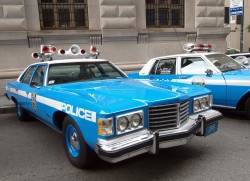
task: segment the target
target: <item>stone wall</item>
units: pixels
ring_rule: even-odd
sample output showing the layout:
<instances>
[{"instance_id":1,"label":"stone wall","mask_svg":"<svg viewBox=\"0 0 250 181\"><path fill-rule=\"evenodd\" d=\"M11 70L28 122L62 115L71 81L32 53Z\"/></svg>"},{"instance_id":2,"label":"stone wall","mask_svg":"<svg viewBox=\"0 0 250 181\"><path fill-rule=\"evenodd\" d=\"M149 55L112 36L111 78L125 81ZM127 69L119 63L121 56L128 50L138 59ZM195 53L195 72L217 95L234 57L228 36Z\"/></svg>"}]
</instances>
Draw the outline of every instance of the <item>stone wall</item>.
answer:
<instances>
[{"instance_id":1,"label":"stone wall","mask_svg":"<svg viewBox=\"0 0 250 181\"><path fill-rule=\"evenodd\" d=\"M196 28L203 27L223 27L224 25L224 13L225 1L223 0L196 0L195 13L196 18L195 22L195 26Z\"/></svg>"}]
</instances>

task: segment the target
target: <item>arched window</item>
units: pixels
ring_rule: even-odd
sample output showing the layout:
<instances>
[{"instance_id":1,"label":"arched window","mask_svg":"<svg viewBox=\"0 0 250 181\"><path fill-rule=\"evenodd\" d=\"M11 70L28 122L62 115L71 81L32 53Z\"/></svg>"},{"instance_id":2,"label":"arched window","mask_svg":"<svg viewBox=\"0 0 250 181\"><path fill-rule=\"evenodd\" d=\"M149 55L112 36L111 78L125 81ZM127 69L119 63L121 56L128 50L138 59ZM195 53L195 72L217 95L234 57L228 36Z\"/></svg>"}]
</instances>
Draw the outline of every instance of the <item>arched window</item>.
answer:
<instances>
[{"instance_id":1,"label":"arched window","mask_svg":"<svg viewBox=\"0 0 250 181\"><path fill-rule=\"evenodd\" d=\"M84 29L88 27L88 11L87 0L38 0L41 29Z\"/></svg>"},{"instance_id":2,"label":"arched window","mask_svg":"<svg viewBox=\"0 0 250 181\"><path fill-rule=\"evenodd\" d=\"M146 0L146 23L147 27L157 27L162 28L175 27L184 28L184 0Z\"/></svg>"}]
</instances>

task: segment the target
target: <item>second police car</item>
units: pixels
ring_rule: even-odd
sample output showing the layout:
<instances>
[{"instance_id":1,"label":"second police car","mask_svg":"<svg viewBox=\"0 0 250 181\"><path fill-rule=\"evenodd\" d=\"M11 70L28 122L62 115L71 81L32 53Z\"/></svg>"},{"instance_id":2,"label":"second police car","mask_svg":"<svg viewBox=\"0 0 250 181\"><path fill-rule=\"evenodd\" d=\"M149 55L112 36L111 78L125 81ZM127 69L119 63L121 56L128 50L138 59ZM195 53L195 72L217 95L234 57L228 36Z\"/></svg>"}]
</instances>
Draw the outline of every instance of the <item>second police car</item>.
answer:
<instances>
[{"instance_id":1,"label":"second police car","mask_svg":"<svg viewBox=\"0 0 250 181\"><path fill-rule=\"evenodd\" d=\"M88 55L93 56L89 58L57 60L53 60L53 53L57 49L52 46L42 46L40 53L34 53L32 57L41 58L42 62L31 64L19 77L16 81L7 83L6 88L6 96L16 104L17 115L20 121L24 121L28 120L30 115L34 116L57 131L62 132L66 153L70 161L76 166L82 168L90 166L93 162L93 158L97 155L104 160L115 163L146 152L154 154L157 154L161 148L166 148L186 144L189 139L194 135L201 136L208 136L218 130L218 121L222 116L220 112L211 109L212 99L211 91L204 88L191 85L147 80L137 80L129 79L126 74L109 61L101 59L95 59L99 53L96 47L92 47L90 55L77 45L73 45L67 52L63 49L59 50L59 54Z\"/></svg>"},{"instance_id":2,"label":"second police car","mask_svg":"<svg viewBox=\"0 0 250 181\"><path fill-rule=\"evenodd\" d=\"M222 53L211 52L214 50L214 45L208 44L197 44L189 43L184 46L184 49L188 52L185 54L180 54L158 57L150 59L138 73L134 73L127 75L132 78L170 81L171 82L179 82L203 86L209 89L213 92L213 106L215 107L245 111L248 118L250 119L250 70L241 65L231 58Z\"/></svg>"}]
</instances>

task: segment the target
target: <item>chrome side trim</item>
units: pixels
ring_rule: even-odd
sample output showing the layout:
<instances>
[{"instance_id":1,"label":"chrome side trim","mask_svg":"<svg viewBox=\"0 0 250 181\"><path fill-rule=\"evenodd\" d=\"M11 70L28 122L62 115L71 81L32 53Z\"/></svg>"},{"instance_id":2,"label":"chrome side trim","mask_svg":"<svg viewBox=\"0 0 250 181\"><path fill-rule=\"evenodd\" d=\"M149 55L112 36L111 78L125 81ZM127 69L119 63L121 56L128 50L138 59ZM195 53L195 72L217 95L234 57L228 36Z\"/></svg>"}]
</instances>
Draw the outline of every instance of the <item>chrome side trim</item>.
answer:
<instances>
[{"instance_id":1,"label":"chrome side trim","mask_svg":"<svg viewBox=\"0 0 250 181\"><path fill-rule=\"evenodd\" d=\"M232 109L236 109L236 107L226 106L219 105L213 104L212 107L219 108Z\"/></svg>"}]
</instances>

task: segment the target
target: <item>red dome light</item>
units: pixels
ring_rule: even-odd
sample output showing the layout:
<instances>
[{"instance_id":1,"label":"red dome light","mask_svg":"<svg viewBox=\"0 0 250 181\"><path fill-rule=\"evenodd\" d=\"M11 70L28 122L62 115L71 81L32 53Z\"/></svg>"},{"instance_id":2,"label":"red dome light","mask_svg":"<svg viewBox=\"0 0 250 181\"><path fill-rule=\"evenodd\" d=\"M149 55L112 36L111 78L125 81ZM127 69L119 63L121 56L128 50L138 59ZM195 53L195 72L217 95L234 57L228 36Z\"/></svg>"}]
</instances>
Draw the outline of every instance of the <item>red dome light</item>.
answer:
<instances>
[{"instance_id":1,"label":"red dome light","mask_svg":"<svg viewBox=\"0 0 250 181\"><path fill-rule=\"evenodd\" d=\"M42 52L45 53L49 53L49 47L48 46L44 46L42 49Z\"/></svg>"},{"instance_id":2,"label":"red dome light","mask_svg":"<svg viewBox=\"0 0 250 181\"><path fill-rule=\"evenodd\" d=\"M38 58L39 56L39 54L38 53L34 53L32 54L33 58Z\"/></svg>"},{"instance_id":3,"label":"red dome light","mask_svg":"<svg viewBox=\"0 0 250 181\"><path fill-rule=\"evenodd\" d=\"M204 44L197 44L197 47L202 48L204 48Z\"/></svg>"},{"instance_id":4,"label":"red dome light","mask_svg":"<svg viewBox=\"0 0 250 181\"><path fill-rule=\"evenodd\" d=\"M95 46L93 46L91 50L92 52L96 52L97 51L97 47Z\"/></svg>"},{"instance_id":5,"label":"red dome light","mask_svg":"<svg viewBox=\"0 0 250 181\"><path fill-rule=\"evenodd\" d=\"M85 50L83 49L81 49L81 54L85 54Z\"/></svg>"},{"instance_id":6,"label":"red dome light","mask_svg":"<svg viewBox=\"0 0 250 181\"><path fill-rule=\"evenodd\" d=\"M63 49L61 49L60 52L60 54L64 55L65 54L65 50Z\"/></svg>"},{"instance_id":7,"label":"red dome light","mask_svg":"<svg viewBox=\"0 0 250 181\"><path fill-rule=\"evenodd\" d=\"M56 47L52 47L51 50L54 54L57 50L57 48Z\"/></svg>"}]
</instances>

